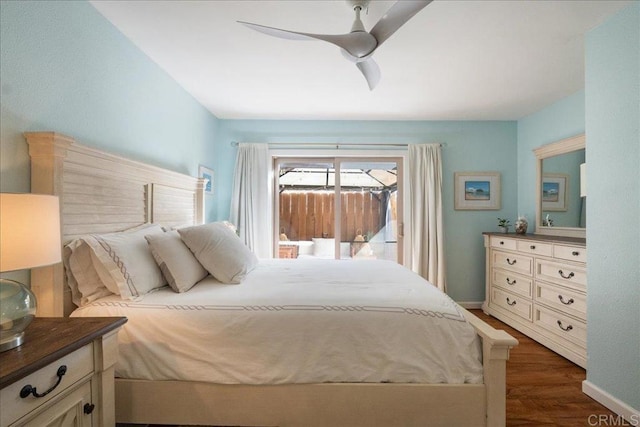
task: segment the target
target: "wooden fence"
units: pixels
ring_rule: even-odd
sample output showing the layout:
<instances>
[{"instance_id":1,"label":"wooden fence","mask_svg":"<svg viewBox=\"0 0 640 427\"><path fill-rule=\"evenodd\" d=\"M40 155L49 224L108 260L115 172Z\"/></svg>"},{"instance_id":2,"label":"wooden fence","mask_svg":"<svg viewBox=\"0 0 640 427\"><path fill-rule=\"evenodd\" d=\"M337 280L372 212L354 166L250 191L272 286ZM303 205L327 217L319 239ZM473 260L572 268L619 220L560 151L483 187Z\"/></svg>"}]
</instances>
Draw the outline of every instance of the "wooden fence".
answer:
<instances>
[{"instance_id":1,"label":"wooden fence","mask_svg":"<svg viewBox=\"0 0 640 427\"><path fill-rule=\"evenodd\" d=\"M314 237L321 237L330 238L334 237L335 213L334 193L330 191L284 191L280 194L279 221L281 233L285 233L290 240L310 240ZM388 196L388 193L363 191L342 191L341 196L341 241L353 241L357 234L375 234L384 227Z\"/></svg>"}]
</instances>

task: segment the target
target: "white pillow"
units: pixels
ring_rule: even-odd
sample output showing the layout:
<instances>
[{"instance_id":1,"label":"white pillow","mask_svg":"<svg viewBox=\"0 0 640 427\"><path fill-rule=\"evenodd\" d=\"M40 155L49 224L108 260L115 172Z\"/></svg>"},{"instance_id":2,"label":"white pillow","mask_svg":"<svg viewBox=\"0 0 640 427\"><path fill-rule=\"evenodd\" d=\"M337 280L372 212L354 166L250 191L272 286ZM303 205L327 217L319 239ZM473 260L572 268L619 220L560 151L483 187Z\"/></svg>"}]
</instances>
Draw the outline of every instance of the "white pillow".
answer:
<instances>
[{"instance_id":1,"label":"white pillow","mask_svg":"<svg viewBox=\"0 0 640 427\"><path fill-rule=\"evenodd\" d=\"M313 243L313 255L317 257L334 257L335 251L335 238L312 238Z\"/></svg>"},{"instance_id":2,"label":"white pillow","mask_svg":"<svg viewBox=\"0 0 640 427\"><path fill-rule=\"evenodd\" d=\"M221 282L226 283L240 283L246 275L256 267L258 260L254 253L244 244L234 232L222 223L217 222L208 224L183 228L177 230L182 239L205 269Z\"/></svg>"},{"instance_id":3,"label":"white pillow","mask_svg":"<svg viewBox=\"0 0 640 427\"><path fill-rule=\"evenodd\" d=\"M95 257L90 247L81 239L77 239L66 245L63 250L63 262L68 284L71 290L73 303L80 307L97 299L115 293L106 288L95 268Z\"/></svg>"},{"instance_id":4,"label":"white pillow","mask_svg":"<svg viewBox=\"0 0 640 427\"><path fill-rule=\"evenodd\" d=\"M160 225L152 225L130 232L121 232L99 235L92 235L82 238L91 248L96 256L98 265L96 269L107 289L117 289L122 298L133 299L143 295L154 289L167 285L165 280L149 249L145 236L165 233ZM102 267L104 273L100 275Z\"/></svg>"},{"instance_id":5,"label":"white pillow","mask_svg":"<svg viewBox=\"0 0 640 427\"><path fill-rule=\"evenodd\" d=\"M187 291L199 281L209 274L198 261L190 250L181 239L177 231L169 231L162 234L149 235L145 236L153 257L160 268L164 277L174 291L179 293Z\"/></svg>"}]
</instances>

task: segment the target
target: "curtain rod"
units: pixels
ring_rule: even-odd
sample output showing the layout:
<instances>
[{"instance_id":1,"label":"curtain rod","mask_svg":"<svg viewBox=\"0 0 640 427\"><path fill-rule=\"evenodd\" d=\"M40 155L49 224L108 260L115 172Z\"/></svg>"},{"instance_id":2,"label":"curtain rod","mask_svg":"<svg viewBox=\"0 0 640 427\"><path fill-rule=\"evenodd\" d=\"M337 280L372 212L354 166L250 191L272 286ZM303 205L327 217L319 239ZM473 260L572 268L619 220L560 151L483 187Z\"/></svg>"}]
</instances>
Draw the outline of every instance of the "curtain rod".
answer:
<instances>
[{"instance_id":1,"label":"curtain rod","mask_svg":"<svg viewBox=\"0 0 640 427\"><path fill-rule=\"evenodd\" d=\"M374 144L359 144L351 143L353 144L337 143L307 143L309 144L301 143L266 143L271 148L295 148L299 149L314 148L333 148L337 149L349 147L352 148L389 148L406 147L412 144L406 143L396 143ZM239 142L235 141L231 141L230 146L238 146ZM446 147L447 143L439 143L440 147Z\"/></svg>"}]
</instances>

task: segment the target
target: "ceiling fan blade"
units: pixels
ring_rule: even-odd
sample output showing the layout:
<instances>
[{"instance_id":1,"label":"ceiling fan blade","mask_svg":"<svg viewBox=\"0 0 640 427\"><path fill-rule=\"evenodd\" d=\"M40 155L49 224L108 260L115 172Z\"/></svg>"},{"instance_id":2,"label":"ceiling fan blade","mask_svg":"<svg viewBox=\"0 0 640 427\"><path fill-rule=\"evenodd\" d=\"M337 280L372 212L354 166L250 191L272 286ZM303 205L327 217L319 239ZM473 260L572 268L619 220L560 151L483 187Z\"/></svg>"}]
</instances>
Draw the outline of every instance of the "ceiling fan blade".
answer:
<instances>
[{"instance_id":1,"label":"ceiling fan blade","mask_svg":"<svg viewBox=\"0 0 640 427\"><path fill-rule=\"evenodd\" d=\"M333 44L347 51L352 55L359 58L371 53L376 47L376 39L367 32L360 31L337 35L332 35L305 33L286 30L240 21L236 21L252 29L271 36L292 40L322 40Z\"/></svg>"},{"instance_id":2,"label":"ceiling fan blade","mask_svg":"<svg viewBox=\"0 0 640 427\"><path fill-rule=\"evenodd\" d=\"M372 59L370 58L364 61L358 62L355 64L364 76L368 84L370 90L374 89L380 80L381 74L378 64Z\"/></svg>"},{"instance_id":3,"label":"ceiling fan blade","mask_svg":"<svg viewBox=\"0 0 640 427\"><path fill-rule=\"evenodd\" d=\"M370 32L376 39L378 47L399 29L404 24L426 6L434 0L400 0L395 3L387 12L375 25Z\"/></svg>"},{"instance_id":4,"label":"ceiling fan blade","mask_svg":"<svg viewBox=\"0 0 640 427\"><path fill-rule=\"evenodd\" d=\"M285 39L294 40L313 40L317 38L305 33L301 33L260 25L242 21L236 21L256 31L272 36Z\"/></svg>"}]
</instances>

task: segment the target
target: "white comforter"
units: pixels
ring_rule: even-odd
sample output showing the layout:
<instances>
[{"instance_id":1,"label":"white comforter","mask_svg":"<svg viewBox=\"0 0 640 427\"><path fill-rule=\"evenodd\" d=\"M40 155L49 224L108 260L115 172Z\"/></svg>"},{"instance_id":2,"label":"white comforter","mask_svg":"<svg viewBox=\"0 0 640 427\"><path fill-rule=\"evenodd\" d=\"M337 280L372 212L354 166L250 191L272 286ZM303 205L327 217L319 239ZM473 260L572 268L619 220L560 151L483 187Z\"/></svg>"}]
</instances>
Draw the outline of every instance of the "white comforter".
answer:
<instances>
[{"instance_id":1,"label":"white comforter","mask_svg":"<svg viewBox=\"0 0 640 427\"><path fill-rule=\"evenodd\" d=\"M120 354L115 373L118 377L139 379L204 381L225 384L262 384L348 382L439 383L482 383L480 340L450 298L413 272L390 261L305 260L262 260L240 285L221 284L209 276L186 293L178 294L167 288L148 294L138 301L126 301L115 295L103 298L76 310L71 316L126 316L129 320L119 332Z\"/></svg>"}]
</instances>

